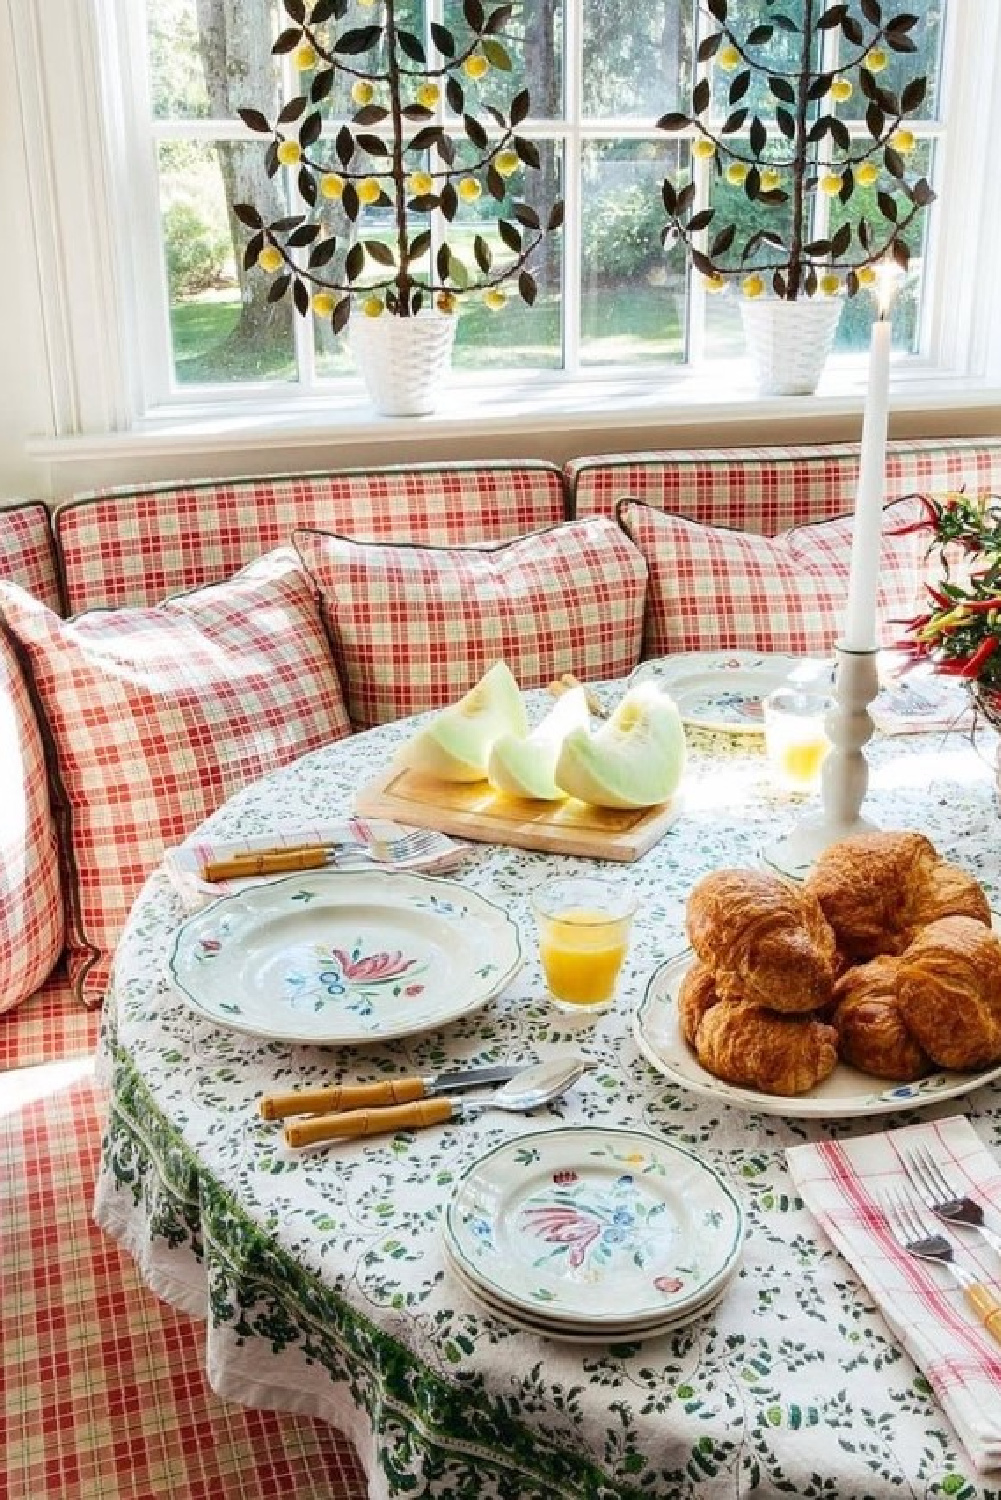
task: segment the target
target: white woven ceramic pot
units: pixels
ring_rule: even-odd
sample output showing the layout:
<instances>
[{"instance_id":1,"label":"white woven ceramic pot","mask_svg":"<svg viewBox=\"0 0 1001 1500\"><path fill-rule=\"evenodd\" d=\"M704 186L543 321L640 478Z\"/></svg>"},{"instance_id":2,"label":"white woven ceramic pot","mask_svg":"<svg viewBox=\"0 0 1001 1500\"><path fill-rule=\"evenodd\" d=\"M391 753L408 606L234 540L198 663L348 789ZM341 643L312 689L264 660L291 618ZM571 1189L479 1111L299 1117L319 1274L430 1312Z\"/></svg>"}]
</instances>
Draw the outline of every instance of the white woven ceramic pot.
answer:
<instances>
[{"instance_id":1,"label":"white woven ceramic pot","mask_svg":"<svg viewBox=\"0 0 1001 1500\"><path fill-rule=\"evenodd\" d=\"M766 395L805 395L814 394L833 342L843 306L841 298L815 297L786 301L775 298L741 299L740 306L746 344L754 367L759 393Z\"/></svg>"},{"instance_id":2,"label":"white woven ceramic pot","mask_svg":"<svg viewBox=\"0 0 1001 1500\"><path fill-rule=\"evenodd\" d=\"M356 365L363 377L373 405L380 414L391 416L425 415L434 411L449 371L457 321L456 317L431 310L406 318L385 313L373 319L355 311L348 324L350 348Z\"/></svg>"}]
</instances>

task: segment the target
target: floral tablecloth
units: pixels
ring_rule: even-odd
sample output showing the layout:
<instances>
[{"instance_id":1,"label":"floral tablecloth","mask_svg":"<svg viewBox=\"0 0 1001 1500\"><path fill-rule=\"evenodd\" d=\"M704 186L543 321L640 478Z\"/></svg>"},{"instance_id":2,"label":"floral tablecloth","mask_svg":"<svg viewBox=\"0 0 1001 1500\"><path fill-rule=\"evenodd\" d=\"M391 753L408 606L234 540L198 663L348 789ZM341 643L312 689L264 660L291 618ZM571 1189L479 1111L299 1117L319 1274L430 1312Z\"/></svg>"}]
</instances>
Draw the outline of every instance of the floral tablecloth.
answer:
<instances>
[{"instance_id":1,"label":"floral tablecloth","mask_svg":"<svg viewBox=\"0 0 1001 1500\"><path fill-rule=\"evenodd\" d=\"M651 853L614 871L641 893L633 940L616 1009L582 1029L547 1007L531 934L528 891L545 876L578 865L571 859L484 845L457 878L509 910L523 928L529 960L507 992L480 1012L438 1033L355 1051L292 1047L209 1026L167 984L165 960L183 909L164 873L153 874L137 903L117 956L102 1053L111 1088L109 1122L95 1205L98 1222L130 1249L154 1291L208 1321L208 1375L221 1395L248 1403L320 1414L352 1435L369 1472L372 1495L558 1500L768 1494L812 1496L986 1495L927 1385L795 1194L784 1160L787 1144L903 1123L907 1115L815 1124L745 1113L674 1088L645 1062L632 1036L632 1011L657 963L683 948L683 905L694 880L716 866L755 863L759 847L799 816L803 805L772 790L759 740L693 732L683 814ZM487 1313L456 1281L443 1260L439 1221L456 1177L491 1145L559 1123L639 1127L698 1151L728 1179L746 1207L748 1234L741 1273L718 1308L679 1330L645 1342L577 1346L539 1338ZM599 1068L560 1103L532 1118L489 1113L474 1121L296 1155L256 1110L256 1099L279 1085L434 1071L448 1065L522 1060L571 1043L597 1059ZM1001 892L998 813L992 798L993 738L935 734L872 741L869 815L882 826L919 828L995 893ZM413 727L413 721L372 731L318 752L243 791L204 826L219 836L242 836L342 815ZM934 1109L967 1113L988 1146L1001 1150L1001 1092L992 1086Z\"/></svg>"}]
</instances>

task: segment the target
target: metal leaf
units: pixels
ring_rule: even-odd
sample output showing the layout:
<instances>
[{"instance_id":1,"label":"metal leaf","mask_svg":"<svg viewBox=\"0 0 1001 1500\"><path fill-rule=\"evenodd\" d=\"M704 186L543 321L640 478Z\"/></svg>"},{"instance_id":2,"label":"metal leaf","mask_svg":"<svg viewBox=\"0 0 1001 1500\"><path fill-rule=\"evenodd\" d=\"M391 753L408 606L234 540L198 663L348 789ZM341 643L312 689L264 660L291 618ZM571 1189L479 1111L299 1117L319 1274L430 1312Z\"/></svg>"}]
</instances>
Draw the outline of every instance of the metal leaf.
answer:
<instances>
[{"instance_id":1,"label":"metal leaf","mask_svg":"<svg viewBox=\"0 0 1001 1500\"><path fill-rule=\"evenodd\" d=\"M527 271L523 269L518 278L518 288L521 298L527 305L531 306L536 302L538 288L535 278Z\"/></svg>"}]
</instances>

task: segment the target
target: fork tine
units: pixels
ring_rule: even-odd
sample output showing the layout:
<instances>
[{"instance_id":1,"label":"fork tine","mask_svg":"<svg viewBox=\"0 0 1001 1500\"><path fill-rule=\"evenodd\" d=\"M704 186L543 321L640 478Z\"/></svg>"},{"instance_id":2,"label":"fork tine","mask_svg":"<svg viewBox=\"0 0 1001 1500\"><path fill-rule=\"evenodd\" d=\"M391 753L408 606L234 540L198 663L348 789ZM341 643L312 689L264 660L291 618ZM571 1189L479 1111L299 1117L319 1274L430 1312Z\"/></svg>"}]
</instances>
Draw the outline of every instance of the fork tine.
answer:
<instances>
[{"instance_id":1,"label":"fork tine","mask_svg":"<svg viewBox=\"0 0 1001 1500\"><path fill-rule=\"evenodd\" d=\"M903 1156L904 1165L912 1184L919 1195L929 1208L934 1208L936 1201L941 1201L951 1196L935 1178L929 1167L926 1157L917 1150L905 1149Z\"/></svg>"},{"instance_id":2,"label":"fork tine","mask_svg":"<svg viewBox=\"0 0 1001 1500\"><path fill-rule=\"evenodd\" d=\"M911 1162L924 1179L932 1196L940 1200L948 1200L958 1196L957 1190L950 1184L939 1164L925 1146L919 1145L905 1152L905 1157L909 1158Z\"/></svg>"}]
</instances>

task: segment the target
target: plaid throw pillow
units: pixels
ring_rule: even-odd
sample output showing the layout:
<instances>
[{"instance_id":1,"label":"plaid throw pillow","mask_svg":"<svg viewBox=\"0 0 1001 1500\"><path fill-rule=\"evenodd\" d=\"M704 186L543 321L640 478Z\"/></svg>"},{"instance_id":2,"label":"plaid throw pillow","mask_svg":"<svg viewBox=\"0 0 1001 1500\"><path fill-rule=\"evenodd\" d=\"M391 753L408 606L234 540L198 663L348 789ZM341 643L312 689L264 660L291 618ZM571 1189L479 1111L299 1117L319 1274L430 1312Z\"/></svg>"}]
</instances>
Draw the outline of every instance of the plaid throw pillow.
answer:
<instances>
[{"instance_id":1,"label":"plaid throw pillow","mask_svg":"<svg viewBox=\"0 0 1001 1500\"><path fill-rule=\"evenodd\" d=\"M168 846L178 842L243 784L349 732L345 709L311 585L289 550L268 555L230 580L149 608L98 610L64 621L15 585L0 585L0 614L30 672L49 757L64 868L69 969L77 993L89 1003L101 999L107 984L111 955L137 892Z\"/></svg>"},{"instance_id":2,"label":"plaid throw pillow","mask_svg":"<svg viewBox=\"0 0 1001 1500\"><path fill-rule=\"evenodd\" d=\"M56 836L50 813L47 778L41 737L25 681L10 643L0 634L0 764L5 785L0 798L0 1012L7 1011L34 992L50 972L61 952L64 932Z\"/></svg>"},{"instance_id":3,"label":"plaid throw pillow","mask_svg":"<svg viewBox=\"0 0 1001 1500\"><path fill-rule=\"evenodd\" d=\"M616 509L621 524L647 560L649 577L643 647L645 657L700 650L761 650L797 654L827 654L837 642L847 601L853 520L851 516L796 528L772 538L694 523L634 500L623 500ZM903 631L891 621L915 614L921 601L927 538L916 532L893 535L919 518L919 502L910 498L885 507L877 610L880 644L891 645Z\"/></svg>"},{"instance_id":4,"label":"plaid throw pillow","mask_svg":"<svg viewBox=\"0 0 1001 1500\"><path fill-rule=\"evenodd\" d=\"M318 584L353 725L360 729L454 702L471 687L496 659L505 659L522 687L541 686L567 671L584 680L621 676L638 662L647 569L639 553L609 518L564 524L499 546L464 549L361 543L339 535L302 528L292 535L301 557Z\"/></svg>"}]
</instances>

